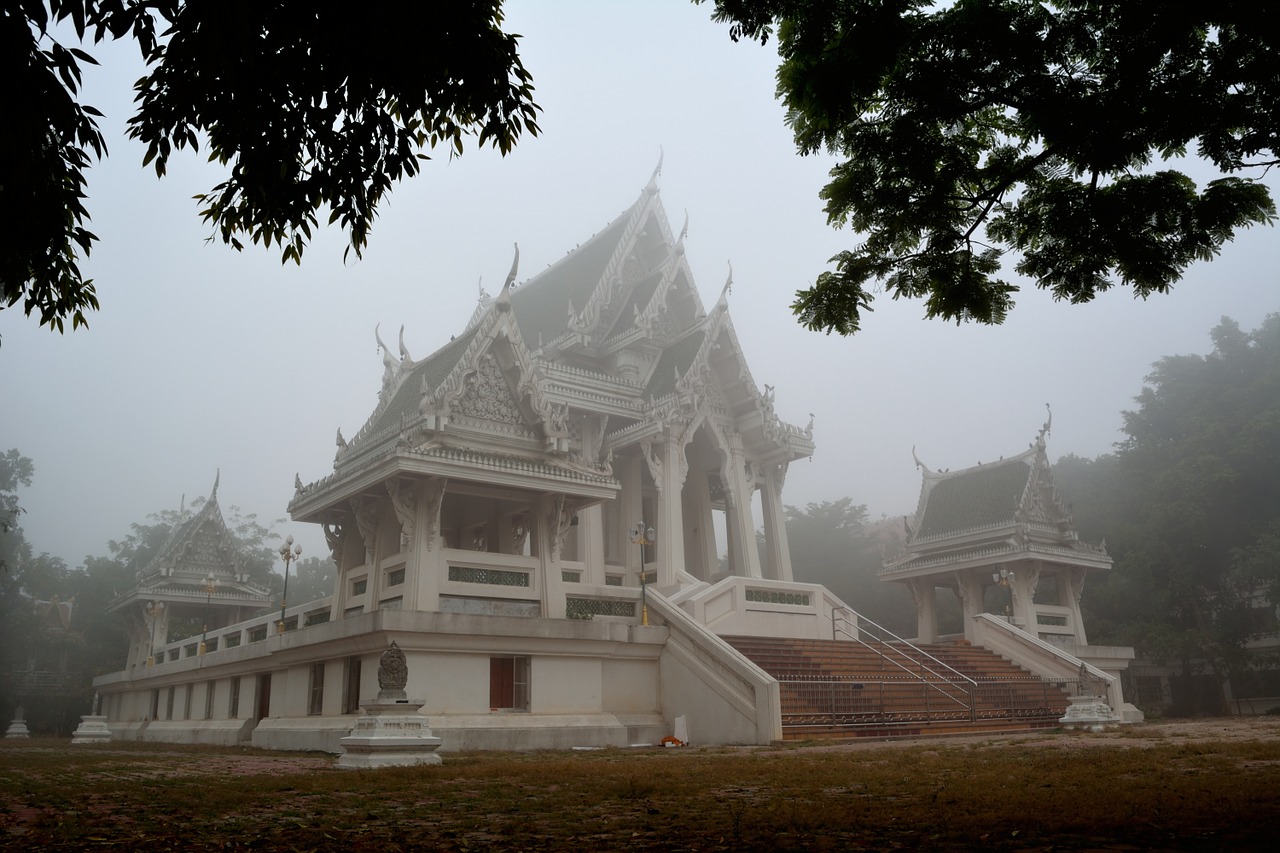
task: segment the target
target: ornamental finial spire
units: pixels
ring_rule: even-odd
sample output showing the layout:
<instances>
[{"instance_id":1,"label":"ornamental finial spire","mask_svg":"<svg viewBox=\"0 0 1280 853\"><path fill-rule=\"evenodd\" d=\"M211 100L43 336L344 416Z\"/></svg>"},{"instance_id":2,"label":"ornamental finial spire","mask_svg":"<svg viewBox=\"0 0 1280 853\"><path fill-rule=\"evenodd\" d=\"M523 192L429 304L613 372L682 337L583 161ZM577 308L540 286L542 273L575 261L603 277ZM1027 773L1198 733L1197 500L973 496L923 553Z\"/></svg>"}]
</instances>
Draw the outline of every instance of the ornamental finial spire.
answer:
<instances>
[{"instance_id":1,"label":"ornamental finial spire","mask_svg":"<svg viewBox=\"0 0 1280 853\"><path fill-rule=\"evenodd\" d=\"M1047 419L1040 431L1038 437L1037 442L1042 449L1045 445L1045 440L1047 435L1051 433L1052 419L1052 411L1049 403L1045 404L1047 412Z\"/></svg>"},{"instance_id":2,"label":"ornamental finial spire","mask_svg":"<svg viewBox=\"0 0 1280 853\"><path fill-rule=\"evenodd\" d=\"M661 173L662 169L664 153L660 145L660 153L658 161L645 188L645 192L649 193L653 193L657 192L657 180Z\"/></svg>"},{"instance_id":3,"label":"ornamental finial spire","mask_svg":"<svg viewBox=\"0 0 1280 853\"><path fill-rule=\"evenodd\" d=\"M518 273L519 253L518 243L514 244L514 255L511 267L498 297L497 302L500 310L507 310L510 305L510 291Z\"/></svg>"}]
</instances>

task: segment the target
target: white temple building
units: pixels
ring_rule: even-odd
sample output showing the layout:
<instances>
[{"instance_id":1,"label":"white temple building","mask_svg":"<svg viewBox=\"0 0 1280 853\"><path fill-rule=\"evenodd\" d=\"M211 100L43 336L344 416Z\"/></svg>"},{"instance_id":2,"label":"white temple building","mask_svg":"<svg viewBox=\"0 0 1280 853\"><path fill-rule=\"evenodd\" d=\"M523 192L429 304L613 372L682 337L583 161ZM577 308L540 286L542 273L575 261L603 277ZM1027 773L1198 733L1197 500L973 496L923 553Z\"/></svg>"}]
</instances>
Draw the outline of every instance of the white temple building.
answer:
<instances>
[{"instance_id":1,"label":"white temple building","mask_svg":"<svg viewBox=\"0 0 1280 853\"><path fill-rule=\"evenodd\" d=\"M289 509L294 521L321 524L338 570L332 596L212 629L203 654L189 642L145 644L143 620L126 670L96 680L115 737L337 751L377 687L376 662L393 641L409 669L405 693L429 720L442 752L480 748L522 749L655 743L679 730L698 744L767 743L783 738L785 702L807 702L765 658L744 655L744 638L865 646L853 609L822 587L793 581L781 496L789 464L814 453L812 420L802 428L778 417L773 388L757 386L739 345L729 310L730 280L706 308L685 259L684 230L673 234L661 204L656 172L633 203L605 228L554 265L518 286L516 262L497 296L483 294L474 315L438 350L415 360L401 338L395 353L384 344L381 388L375 410L348 440L339 430L332 473L308 485L299 479ZM120 603L143 614L152 601L172 601L145 583ZM1062 650L1044 678L1074 671L1081 661ZM763 519L763 545L757 544L756 508ZM981 716L970 690L968 719Z\"/></svg>"}]
</instances>

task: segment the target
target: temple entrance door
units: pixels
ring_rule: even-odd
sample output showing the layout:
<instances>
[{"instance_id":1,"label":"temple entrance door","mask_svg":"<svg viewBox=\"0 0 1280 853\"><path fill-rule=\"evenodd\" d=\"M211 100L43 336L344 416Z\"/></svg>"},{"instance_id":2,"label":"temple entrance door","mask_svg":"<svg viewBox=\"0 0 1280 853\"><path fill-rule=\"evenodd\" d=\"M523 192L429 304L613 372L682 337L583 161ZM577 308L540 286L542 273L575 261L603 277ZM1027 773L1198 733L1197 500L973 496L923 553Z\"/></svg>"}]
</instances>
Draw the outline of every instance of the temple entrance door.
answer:
<instances>
[{"instance_id":1,"label":"temple entrance door","mask_svg":"<svg viewBox=\"0 0 1280 853\"><path fill-rule=\"evenodd\" d=\"M263 719L269 717L271 684L271 673L265 673L257 676L256 695L256 705L255 722Z\"/></svg>"}]
</instances>

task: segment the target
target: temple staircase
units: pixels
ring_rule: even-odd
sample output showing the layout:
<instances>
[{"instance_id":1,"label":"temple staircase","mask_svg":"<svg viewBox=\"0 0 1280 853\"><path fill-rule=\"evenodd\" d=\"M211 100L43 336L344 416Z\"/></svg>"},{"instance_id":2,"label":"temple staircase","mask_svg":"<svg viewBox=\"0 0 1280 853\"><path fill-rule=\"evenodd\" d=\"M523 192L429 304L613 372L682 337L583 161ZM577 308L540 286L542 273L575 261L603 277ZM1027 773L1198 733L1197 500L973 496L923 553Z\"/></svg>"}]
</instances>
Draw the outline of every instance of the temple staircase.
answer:
<instances>
[{"instance_id":1,"label":"temple staircase","mask_svg":"<svg viewBox=\"0 0 1280 853\"><path fill-rule=\"evenodd\" d=\"M784 740L903 736L1020 731L1056 726L1068 707L1070 683L1045 680L982 648L963 643L915 644L897 639L882 641L858 632L856 637L830 640L728 636L722 638L779 681Z\"/></svg>"}]
</instances>

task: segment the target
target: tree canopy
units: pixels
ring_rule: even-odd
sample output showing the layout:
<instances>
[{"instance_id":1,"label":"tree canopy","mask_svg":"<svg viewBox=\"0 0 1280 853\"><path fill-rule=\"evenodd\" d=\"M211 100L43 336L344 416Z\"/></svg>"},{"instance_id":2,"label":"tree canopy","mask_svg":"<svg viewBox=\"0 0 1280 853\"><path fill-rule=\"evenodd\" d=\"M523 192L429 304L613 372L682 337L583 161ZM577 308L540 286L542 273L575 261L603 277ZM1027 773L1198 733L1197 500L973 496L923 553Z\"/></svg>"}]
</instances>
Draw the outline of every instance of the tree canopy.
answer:
<instances>
[{"instance_id":1,"label":"tree canopy","mask_svg":"<svg viewBox=\"0 0 1280 853\"><path fill-rule=\"evenodd\" d=\"M145 161L162 177L175 151L201 149L229 170L226 180L199 196L200 215L223 242L241 250L246 241L280 249L282 262L298 261L326 209L328 223L339 222L357 256L365 246L380 202L396 181L416 174L427 148L443 147L459 156L469 138L508 153L523 133L539 133L531 78L517 54L518 36L504 32L501 0L462 0L441 5L385 0L357 8L348 3L235 0L214 3L177 0L26 0L0 7L0 69L12 91L0 151L0 310L17 304L55 330L83 325L99 303L92 279L84 278L78 265L97 239L88 228L85 170L107 152L96 109L79 101L83 67L97 62L77 44L132 38L149 70L135 85L137 110L129 122L129 134L147 145Z\"/></svg>"},{"instance_id":2,"label":"tree canopy","mask_svg":"<svg viewBox=\"0 0 1280 853\"><path fill-rule=\"evenodd\" d=\"M1062 493L1082 508L1075 514L1084 538L1106 538L1115 568L1103 585L1085 591L1091 638L1135 644L1144 656L1183 664L1185 671L1204 663L1220 680L1232 679L1260 665L1259 657L1247 647L1258 634L1276 630L1275 606L1280 600L1280 399L1280 314L1272 314L1252 333L1226 317L1211 331L1214 347L1209 355L1168 356L1157 362L1132 410L1124 413L1125 439L1113 454L1092 461L1069 458L1054 466L1055 481Z\"/></svg>"},{"instance_id":3,"label":"tree canopy","mask_svg":"<svg viewBox=\"0 0 1280 853\"><path fill-rule=\"evenodd\" d=\"M993 324L1003 322L1019 288L1000 274L1006 251L1018 257L1014 269L1061 300L1082 304L1119 283L1143 297L1168 291L1193 261L1212 258L1240 228L1275 221L1275 207L1267 188L1254 178L1280 161L1280 8L1260 2L1170 4L1161 0L964 0L940 5L928 0L715 0L714 19L731 24L732 39L776 40L781 60L777 91L800 153L829 152L841 158L821 192L830 224L858 230L864 242L831 258L836 268L821 273L812 287L798 292L792 308L807 328L847 335L858 331L878 285L892 297L924 298L927 316ZM1223 175L1202 187L1167 162L1192 153L1211 164Z\"/></svg>"}]
</instances>

